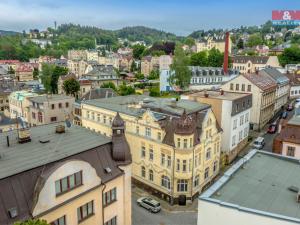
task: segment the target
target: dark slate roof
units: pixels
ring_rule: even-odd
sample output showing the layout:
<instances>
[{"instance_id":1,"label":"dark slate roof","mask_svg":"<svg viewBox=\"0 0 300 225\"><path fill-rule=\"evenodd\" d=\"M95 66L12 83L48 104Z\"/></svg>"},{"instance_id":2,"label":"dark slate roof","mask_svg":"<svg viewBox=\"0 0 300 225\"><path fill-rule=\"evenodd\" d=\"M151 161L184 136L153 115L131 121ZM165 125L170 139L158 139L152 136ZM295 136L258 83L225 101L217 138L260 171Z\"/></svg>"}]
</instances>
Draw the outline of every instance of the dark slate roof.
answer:
<instances>
[{"instance_id":1,"label":"dark slate roof","mask_svg":"<svg viewBox=\"0 0 300 225\"><path fill-rule=\"evenodd\" d=\"M260 74L263 73L267 75L273 79L277 84L287 84L289 81L288 77L287 77L279 71L277 69L270 67L266 68L265 68L259 71Z\"/></svg>"},{"instance_id":2,"label":"dark slate roof","mask_svg":"<svg viewBox=\"0 0 300 225\"><path fill-rule=\"evenodd\" d=\"M300 86L300 75L292 74L285 74L285 76L287 76L290 82L290 85L293 86Z\"/></svg>"},{"instance_id":3,"label":"dark slate roof","mask_svg":"<svg viewBox=\"0 0 300 225\"><path fill-rule=\"evenodd\" d=\"M0 153L1 157L0 162L0 225L12 224L16 221L24 220L32 217L31 213L35 203L35 198L40 190L41 186L54 169L59 165L71 160L82 160L87 162L94 167L98 175L104 183L123 174L123 172L119 169L117 164L112 158L112 144L110 139L90 131L81 127L74 126L66 130L66 133L60 134L55 134L55 124L48 125L31 128L31 135L32 141L24 144L18 144L16 141L16 131L10 136L11 144L10 148L6 146L6 133L0 134ZM8 216L8 210L15 207L18 209L18 216L12 220ZM49 139L51 142L43 144L38 141L42 139ZM104 172L106 167L111 168L111 173Z\"/></svg>"},{"instance_id":4,"label":"dark slate roof","mask_svg":"<svg viewBox=\"0 0 300 225\"><path fill-rule=\"evenodd\" d=\"M250 61L254 64L266 64L269 58L269 56L240 56L238 55L233 57L233 62L236 63L248 63L246 62Z\"/></svg>"},{"instance_id":5,"label":"dark slate roof","mask_svg":"<svg viewBox=\"0 0 300 225\"><path fill-rule=\"evenodd\" d=\"M84 95L82 96L81 100L90 100L97 99L108 98L117 96L116 92L113 89L109 88L95 88L97 89L92 89Z\"/></svg>"},{"instance_id":6,"label":"dark slate roof","mask_svg":"<svg viewBox=\"0 0 300 225\"><path fill-rule=\"evenodd\" d=\"M277 85L275 81L267 75L262 73L263 74L258 74L255 73L251 74L245 74L241 75L243 76L247 79L252 83L262 90L265 91L269 89L276 88Z\"/></svg>"}]
</instances>

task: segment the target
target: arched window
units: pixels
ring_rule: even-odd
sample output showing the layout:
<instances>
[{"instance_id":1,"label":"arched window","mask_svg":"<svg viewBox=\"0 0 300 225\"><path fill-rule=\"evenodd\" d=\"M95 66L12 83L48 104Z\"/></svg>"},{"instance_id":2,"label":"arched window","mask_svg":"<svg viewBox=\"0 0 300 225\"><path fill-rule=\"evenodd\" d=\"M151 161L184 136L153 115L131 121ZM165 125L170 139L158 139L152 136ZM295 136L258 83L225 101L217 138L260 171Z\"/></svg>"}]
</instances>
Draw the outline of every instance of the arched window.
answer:
<instances>
[{"instance_id":1,"label":"arched window","mask_svg":"<svg viewBox=\"0 0 300 225\"><path fill-rule=\"evenodd\" d=\"M168 177L164 175L162 175L161 180L161 186L166 187L164 188L170 189L170 181L169 177Z\"/></svg>"},{"instance_id":2,"label":"arched window","mask_svg":"<svg viewBox=\"0 0 300 225\"><path fill-rule=\"evenodd\" d=\"M145 167L143 165L141 168L141 176L143 177L147 176L146 175Z\"/></svg>"},{"instance_id":3,"label":"arched window","mask_svg":"<svg viewBox=\"0 0 300 225\"><path fill-rule=\"evenodd\" d=\"M149 180L152 181L154 180L153 170L149 170Z\"/></svg>"}]
</instances>

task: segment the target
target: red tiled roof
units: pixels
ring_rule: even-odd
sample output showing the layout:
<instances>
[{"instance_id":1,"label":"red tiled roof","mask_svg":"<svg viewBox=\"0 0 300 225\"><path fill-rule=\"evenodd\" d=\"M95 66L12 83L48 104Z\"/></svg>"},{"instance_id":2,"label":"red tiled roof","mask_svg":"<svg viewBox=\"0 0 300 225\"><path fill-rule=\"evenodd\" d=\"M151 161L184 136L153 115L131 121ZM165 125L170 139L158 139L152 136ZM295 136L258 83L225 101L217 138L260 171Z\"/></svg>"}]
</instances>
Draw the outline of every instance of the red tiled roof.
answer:
<instances>
[{"instance_id":1,"label":"red tiled roof","mask_svg":"<svg viewBox=\"0 0 300 225\"><path fill-rule=\"evenodd\" d=\"M18 65L16 69L16 72L32 72L33 70L33 69L32 65L28 64L27 64L22 63Z\"/></svg>"},{"instance_id":2,"label":"red tiled roof","mask_svg":"<svg viewBox=\"0 0 300 225\"><path fill-rule=\"evenodd\" d=\"M13 64L20 63L20 61L18 60L0 60L0 64Z\"/></svg>"},{"instance_id":3,"label":"red tiled roof","mask_svg":"<svg viewBox=\"0 0 300 225\"><path fill-rule=\"evenodd\" d=\"M277 84L271 78L264 74L259 74L253 73L251 74L245 74L241 76L243 76L256 86L262 90L265 91L269 89L276 88Z\"/></svg>"},{"instance_id":4,"label":"red tiled roof","mask_svg":"<svg viewBox=\"0 0 300 225\"><path fill-rule=\"evenodd\" d=\"M80 85L90 85L93 83L89 80L79 80Z\"/></svg>"}]
</instances>

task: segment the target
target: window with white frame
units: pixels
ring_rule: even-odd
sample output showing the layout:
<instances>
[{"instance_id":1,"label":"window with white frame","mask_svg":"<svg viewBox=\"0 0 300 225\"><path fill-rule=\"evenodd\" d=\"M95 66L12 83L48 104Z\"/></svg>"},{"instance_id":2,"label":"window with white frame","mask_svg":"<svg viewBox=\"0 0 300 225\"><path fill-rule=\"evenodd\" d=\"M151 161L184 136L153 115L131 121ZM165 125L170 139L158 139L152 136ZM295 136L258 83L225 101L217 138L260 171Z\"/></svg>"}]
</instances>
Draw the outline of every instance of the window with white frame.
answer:
<instances>
[{"instance_id":1,"label":"window with white frame","mask_svg":"<svg viewBox=\"0 0 300 225\"><path fill-rule=\"evenodd\" d=\"M169 191L170 187L170 181L169 177L168 177L164 175L162 175L161 180L161 186L167 188Z\"/></svg>"},{"instance_id":2,"label":"window with white frame","mask_svg":"<svg viewBox=\"0 0 300 225\"><path fill-rule=\"evenodd\" d=\"M194 187L195 187L199 186L200 176L198 175L196 175L194 179Z\"/></svg>"},{"instance_id":3,"label":"window with white frame","mask_svg":"<svg viewBox=\"0 0 300 225\"><path fill-rule=\"evenodd\" d=\"M209 160L211 157L211 148L208 148L206 151L206 160Z\"/></svg>"},{"instance_id":4,"label":"window with white frame","mask_svg":"<svg viewBox=\"0 0 300 225\"><path fill-rule=\"evenodd\" d=\"M148 137L151 137L151 128L150 127L146 127L145 131L145 135Z\"/></svg>"},{"instance_id":5,"label":"window with white frame","mask_svg":"<svg viewBox=\"0 0 300 225\"><path fill-rule=\"evenodd\" d=\"M187 192L188 188L188 181L184 179L179 179L177 182L177 191L180 192Z\"/></svg>"},{"instance_id":6,"label":"window with white frame","mask_svg":"<svg viewBox=\"0 0 300 225\"><path fill-rule=\"evenodd\" d=\"M161 153L161 165L164 166L165 164L165 154L163 153Z\"/></svg>"},{"instance_id":7,"label":"window with white frame","mask_svg":"<svg viewBox=\"0 0 300 225\"><path fill-rule=\"evenodd\" d=\"M240 142L243 138L243 130L239 131L239 140Z\"/></svg>"},{"instance_id":8,"label":"window with white frame","mask_svg":"<svg viewBox=\"0 0 300 225\"><path fill-rule=\"evenodd\" d=\"M146 149L144 145L142 145L141 148L141 158L145 158L146 156Z\"/></svg>"},{"instance_id":9,"label":"window with white frame","mask_svg":"<svg viewBox=\"0 0 300 225\"><path fill-rule=\"evenodd\" d=\"M187 172L187 160L183 160L182 163L182 172Z\"/></svg>"},{"instance_id":10,"label":"window with white frame","mask_svg":"<svg viewBox=\"0 0 300 225\"><path fill-rule=\"evenodd\" d=\"M218 161L215 161L213 167L213 172L216 172L218 168Z\"/></svg>"},{"instance_id":11,"label":"window with white frame","mask_svg":"<svg viewBox=\"0 0 300 225\"><path fill-rule=\"evenodd\" d=\"M149 170L149 180L152 181L154 180L153 170Z\"/></svg>"},{"instance_id":12,"label":"window with white frame","mask_svg":"<svg viewBox=\"0 0 300 225\"><path fill-rule=\"evenodd\" d=\"M168 155L167 158L167 167L170 168L171 166L171 156Z\"/></svg>"},{"instance_id":13,"label":"window with white frame","mask_svg":"<svg viewBox=\"0 0 300 225\"><path fill-rule=\"evenodd\" d=\"M86 113L86 118L89 119L90 119L90 112L88 110Z\"/></svg>"},{"instance_id":14,"label":"window with white frame","mask_svg":"<svg viewBox=\"0 0 300 225\"><path fill-rule=\"evenodd\" d=\"M205 181L209 176L209 168L208 166L205 170L204 177Z\"/></svg>"},{"instance_id":15,"label":"window with white frame","mask_svg":"<svg viewBox=\"0 0 300 225\"><path fill-rule=\"evenodd\" d=\"M237 120L236 118L233 122L233 129L235 130L237 127Z\"/></svg>"},{"instance_id":16,"label":"window with white frame","mask_svg":"<svg viewBox=\"0 0 300 225\"><path fill-rule=\"evenodd\" d=\"M232 136L232 146L235 146L236 144L236 135Z\"/></svg>"},{"instance_id":17,"label":"window with white frame","mask_svg":"<svg viewBox=\"0 0 300 225\"><path fill-rule=\"evenodd\" d=\"M243 125L244 123L244 116L243 114L240 118L240 125Z\"/></svg>"},{"instance_id":18,"label":"window with white frame","mask_svg":"<svg viewBox=\"0 0 300 225\"><path fill-rule=\"evenodd\" d=\"M183 146L185 148L187 148L188 144L188 140L186 139L184 139Z\"/></svg>"},{"instance_id":19,"label":"window with white frame","mask_svg":"<svg viewBox=\"0 0 300 225\"><path fill-rule=\"evenodd\" d=\"M141 169L141 176L145 178L146 174L146 171L144 166L142 166Z\"/></svg>"},{"instance_id":20,"label":"window with white frame","mask_svg":"<svg viewBox=\"0 0 300 225\"><path fill-rule=\"evenodd\" d=\"M180 159L177 159L176 163L177 161L176 166L176 171L180 171Z\"/></svg>"},{"instance_id":21,"label":"window with white frame","mask_svg":"<svg viewBox=\"0 0 300 225\"><path fill-rule=\"evenodd\" d=\"M153 147L151 146L150 145L149 152L149 160L152 161L153 161L154 155Z\"/></svg>"}]
</instances>

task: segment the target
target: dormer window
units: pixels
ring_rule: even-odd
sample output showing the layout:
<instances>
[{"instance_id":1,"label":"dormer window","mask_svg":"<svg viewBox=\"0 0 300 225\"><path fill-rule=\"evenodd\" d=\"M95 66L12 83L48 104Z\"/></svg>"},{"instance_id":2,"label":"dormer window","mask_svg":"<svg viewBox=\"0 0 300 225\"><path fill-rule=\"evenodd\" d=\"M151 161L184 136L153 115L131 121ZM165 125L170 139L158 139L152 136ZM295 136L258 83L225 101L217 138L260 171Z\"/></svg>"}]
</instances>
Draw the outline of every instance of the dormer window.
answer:
<instances>
[{"instance_id":1,"label":"dormer window","mask_svg":"<svg viewBox=\"0 0 300 225\"><path fill-rule=\"evenodd\" d=\"M82 185L82 171L80 171L78 172L73 174L56 181L55 184L56 197L71 190L81 185Z\"/></svg>"}]
</instances>

